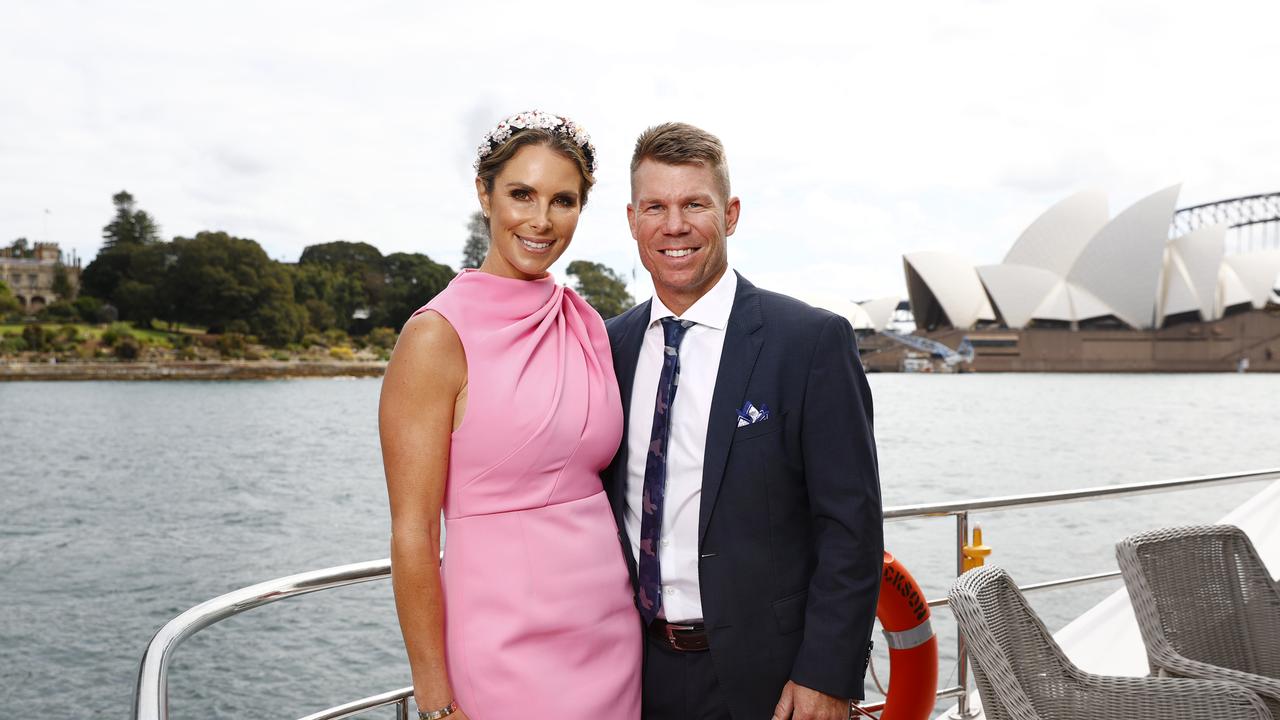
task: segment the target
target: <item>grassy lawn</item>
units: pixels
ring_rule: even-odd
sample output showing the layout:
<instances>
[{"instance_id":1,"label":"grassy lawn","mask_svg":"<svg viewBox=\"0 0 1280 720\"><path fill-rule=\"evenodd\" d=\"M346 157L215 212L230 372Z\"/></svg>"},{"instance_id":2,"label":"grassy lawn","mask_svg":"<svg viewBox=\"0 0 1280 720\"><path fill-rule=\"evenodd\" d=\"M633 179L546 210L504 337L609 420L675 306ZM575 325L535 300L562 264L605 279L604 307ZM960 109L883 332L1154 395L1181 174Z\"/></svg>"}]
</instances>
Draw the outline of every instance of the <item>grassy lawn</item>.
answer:
<instances>
[{"instance_id":1,"label":"grassy lawn","mask_svg":"<svg viewBox=\"0 0 1280 720\"><path fill-rule=\"evenodd\" d=\"M204 328L192 326L178 326L176 333L165 330L140 329L124 324L130 334L141 343L150 344L167 344L170 338L177 334L196 335L204 333ZM38 323L51 332L56 332L65 327L75 327L81 337L95 339L100 338L109 326L105 325L92 325L84 323ZM21 335L25 324L0 324L0 336L11 334Z\"/></svg>"},{"instance_id":2,"label":"grassy lawn","mask_svg":"<svg viewBox=\"0 0 1280 720\"><path fill-rule=\"evenodd\" d=\"M105 358L149 360L160 362L204 360L270 360L286 362L351 361L387 360L391 351L385 346L394 341L395 333L389 329L374 331L372 344L363 338L353 340L340 330L321 334L313 333L283 348L262 345L252 338L233 333L213 338L196 338L206 332L206 328L195 326L176 326L172 329L138 329L127 323L100 325L81 323L38 322L46 337L42 342L23 338L23 331L36 324L0 323L0 357L57 358L72 362ZM131 337L133 341L102 340L109 331L121 339Z\"/></svg>"}]
</instances>

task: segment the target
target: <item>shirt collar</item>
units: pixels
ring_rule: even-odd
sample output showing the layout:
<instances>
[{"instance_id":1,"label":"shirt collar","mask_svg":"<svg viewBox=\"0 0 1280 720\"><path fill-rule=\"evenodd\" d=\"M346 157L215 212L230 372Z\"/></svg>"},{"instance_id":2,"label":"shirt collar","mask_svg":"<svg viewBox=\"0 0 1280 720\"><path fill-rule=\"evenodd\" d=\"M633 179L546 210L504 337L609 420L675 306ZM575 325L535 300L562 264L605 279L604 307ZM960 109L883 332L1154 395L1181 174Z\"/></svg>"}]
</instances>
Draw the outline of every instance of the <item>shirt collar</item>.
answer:
<instances>
[{"instance_id":1,"label":"shirt collar","mask_svg":"<svg viewBox=\"0 0 1280 720\"><path fill-rule=\"evenodd\" d=\"M726 329L736 294L737 284L737 275L731 267L727 267L724 273L714 286L683 313L679 318L722 331ZM649 328L665 317L676 317L675 313L666 307L656 293L652 298Z\"/></svg>"}]
</instances>

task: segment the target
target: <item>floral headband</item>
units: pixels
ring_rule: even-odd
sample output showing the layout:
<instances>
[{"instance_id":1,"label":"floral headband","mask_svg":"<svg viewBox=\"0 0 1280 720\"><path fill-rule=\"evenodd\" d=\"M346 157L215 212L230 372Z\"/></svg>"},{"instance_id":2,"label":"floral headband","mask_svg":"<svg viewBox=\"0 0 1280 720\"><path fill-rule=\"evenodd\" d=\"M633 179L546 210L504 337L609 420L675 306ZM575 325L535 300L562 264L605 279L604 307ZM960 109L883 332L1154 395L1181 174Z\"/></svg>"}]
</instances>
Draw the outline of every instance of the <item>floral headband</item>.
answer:
<instances>
[{"instance_id":1,"label":"floral headband","mask_svg":"<svg viewBox=\"0 0 1280 720\"><path fill-rule=\"evenodd\" d=\"M537 110L533 110L516 114L499 123L495 128L487 133L478 149L473 166L478 172L481 160L507 140L517 131L528 129L541 129L551 131L571 140L583 150L589 170L594 174L597 170L596 151L585 128L567 118L550 114Z\"/></svg>"}]
</instances>

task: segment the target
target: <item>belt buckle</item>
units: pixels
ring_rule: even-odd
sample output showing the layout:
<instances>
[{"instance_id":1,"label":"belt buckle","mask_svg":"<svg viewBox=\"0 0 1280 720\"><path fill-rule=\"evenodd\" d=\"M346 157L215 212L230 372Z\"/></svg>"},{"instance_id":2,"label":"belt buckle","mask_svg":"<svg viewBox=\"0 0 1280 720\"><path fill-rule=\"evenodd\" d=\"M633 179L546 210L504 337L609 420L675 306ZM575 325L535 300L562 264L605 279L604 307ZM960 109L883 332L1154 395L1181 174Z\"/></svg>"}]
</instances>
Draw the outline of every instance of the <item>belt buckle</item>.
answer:
<instances>
[{"instance_id":1,"label":"belt buckle","mask_svg":"<svg viewBox=\"0 0 1280 720\"><path fill-rule=\"evenodd\" d=\"M666 623L664 629L667 641L673 649L677 649L677 641L675 632L680 631L691 631L696 630L696 626L692 625L682 625Z\"/></svg>"}]
</instances>

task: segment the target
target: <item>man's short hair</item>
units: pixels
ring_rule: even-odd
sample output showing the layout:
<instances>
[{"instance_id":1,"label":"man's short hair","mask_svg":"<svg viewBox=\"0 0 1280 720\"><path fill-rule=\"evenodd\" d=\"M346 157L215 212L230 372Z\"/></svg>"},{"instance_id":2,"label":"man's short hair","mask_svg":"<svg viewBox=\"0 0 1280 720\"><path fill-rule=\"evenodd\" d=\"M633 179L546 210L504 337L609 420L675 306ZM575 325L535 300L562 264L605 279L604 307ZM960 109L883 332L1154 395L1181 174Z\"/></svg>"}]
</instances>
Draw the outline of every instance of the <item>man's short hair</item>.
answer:
<instances>
[{"instance_id":1,"label":"man's short hair","mask_svg":"<svg viewBox=\"0 0 1280 720\"><path fill-rule=\"evenodd\" d=\"M633 196L635 174L642 161L649 160L670 165L703 165L711 169L719 184L725 200L730 197L730 184L728 168L723 145L717 137L699 128L685 123L669 122L647 128L637 139L630 167Z\"/></svg>"}]
</instances>

